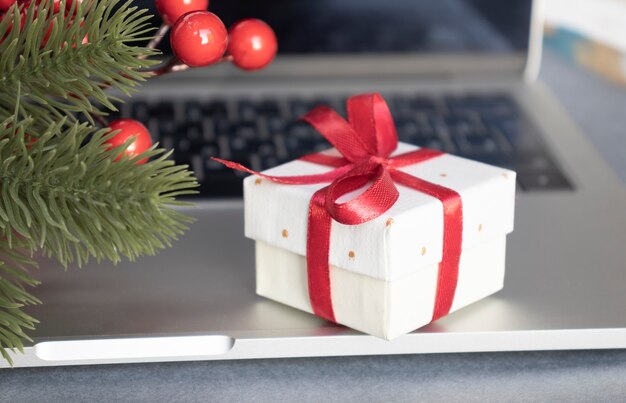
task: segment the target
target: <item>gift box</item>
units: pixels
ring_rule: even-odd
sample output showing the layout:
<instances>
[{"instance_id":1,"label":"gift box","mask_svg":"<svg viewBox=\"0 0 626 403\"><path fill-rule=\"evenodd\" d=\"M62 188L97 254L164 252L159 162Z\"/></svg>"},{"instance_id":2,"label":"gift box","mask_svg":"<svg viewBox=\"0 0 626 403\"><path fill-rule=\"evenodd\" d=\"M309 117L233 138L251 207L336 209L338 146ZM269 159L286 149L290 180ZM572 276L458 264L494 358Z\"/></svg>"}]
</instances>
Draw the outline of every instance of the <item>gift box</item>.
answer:
<instances>
[{"instance_id":1,"label":"gift box","mask_svg":"<svg viewBox=\"0 0 626 403\"><path fill-rule=\"evenodd\" d=\"M383 99L377 94L365 94L348 99L348 120L326 107L317 107L303 118L326 137L335 148L301 158L263 172L253 172L237 164L225 162L230 167L255 173L244 180L245 235L256 241L256 266L257 294L346 326L386 339L391 339L414 330L500 290L504 280L506 235L513 230L515 191L515 172L443 153L398 142L393 122Z\"/></svg>"}]
</instances>

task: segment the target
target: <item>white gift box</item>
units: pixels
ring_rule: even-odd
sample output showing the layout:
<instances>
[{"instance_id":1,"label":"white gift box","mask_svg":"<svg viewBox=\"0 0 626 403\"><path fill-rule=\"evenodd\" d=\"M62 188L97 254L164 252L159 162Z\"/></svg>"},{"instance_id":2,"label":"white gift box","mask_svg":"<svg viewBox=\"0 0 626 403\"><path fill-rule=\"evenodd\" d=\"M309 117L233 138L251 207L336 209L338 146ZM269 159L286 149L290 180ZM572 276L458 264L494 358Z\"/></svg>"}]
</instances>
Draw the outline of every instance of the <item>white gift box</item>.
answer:
<instances>
[{"instance_id":1,"label":"white gift box","mask_svg":"<svg viewBox=\"0 0 626 403\"><path fill-rule=\"evenodd\" d=\"M438 199L397 184L400 196L396 203L380 217L359 225L332 224L329 256L332 305L337 323L386 339L391 339L428 324L432 319L439 269L443 248L443 205ZM451 310L455 311L502 289L504 276L506 235L513 230L515 194L515 172L447 154L400 169L404 172L421 179L453 189L460 194L463 204L463 225L462 248L457 286ZM245 221L245 236L256 240L256 273L258 294L301 310L313 312L309 299L306 262L307 222L309 203L314 192L329 184L299 185L278 184L254 175L244 179ZM263 172L268 175L279 176L311 175L330 171L332 167L296 160ZM400 143L392 156L416 149L413 145ZM334 149L328 154L339 155Z\"/></svg>"}]
</instances>

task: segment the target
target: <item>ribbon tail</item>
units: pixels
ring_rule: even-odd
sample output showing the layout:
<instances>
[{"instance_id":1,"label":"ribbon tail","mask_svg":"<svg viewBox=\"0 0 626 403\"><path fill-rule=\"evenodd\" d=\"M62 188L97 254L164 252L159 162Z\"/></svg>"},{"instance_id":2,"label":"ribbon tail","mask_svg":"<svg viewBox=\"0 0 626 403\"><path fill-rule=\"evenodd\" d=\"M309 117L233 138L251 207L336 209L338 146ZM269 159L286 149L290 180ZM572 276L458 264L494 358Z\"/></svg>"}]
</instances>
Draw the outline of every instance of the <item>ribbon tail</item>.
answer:
<instances>
[{"instance_id":1,"label":"ribbon tail","mask_svg":"<svg viewBox=\"0 0 626 403\"><path fill-rule=\"evenodd\" d=\"M449 313L453 303L458 281L460 258L462 250L463 218L463 209L461 196L454 190L417 178L398 170L390 170L391 177L398 183L436 198L442 202L444 215L444 228L442 261L439 265L439 270L436 295L432 321L439 319Z\"/></svg>"},{"instance_id":2,"label":"ribbon tail","mask_svg":"<svg viewBox=\"0 0 626 403\"><path fill-rule=\"evenodd\" d=\"M347 165L339 167L326 173L309 175L293 176L273 176L252 170L238 163L213 157L211 159L217 162L221 163L229 168L256 175L267 179L277 183L289 184L293 185L298 184L314 184L327 182L331 182L352 169L352 165Z\"/></svg>"},{"instance_id":3,"label":"ribbon tail","mask_svg":"<svg viewBox=\"0 0 626 403\"><path fill-rule=\"evenodd\" d=\"M340 167L351 163L347 159L340 157L329 155L322 153L312 153L314 154L309 154L299 158L299 160L333 167Z\"/></svg>"},{"instance_id":4,"label":"ribbon tail","mask_svg":"<svg viewBox=\"0 0 626 403\"><path fill-rule=\"evenodd\" d=\"M307 241L307 266L309 299L313 310L316 315L332 322L336 322L332 303L329 261L330 238L332 219L325 207L326 194L328 186L317 191L310 200L308 218Z\"/></svg>"}]
</instances>

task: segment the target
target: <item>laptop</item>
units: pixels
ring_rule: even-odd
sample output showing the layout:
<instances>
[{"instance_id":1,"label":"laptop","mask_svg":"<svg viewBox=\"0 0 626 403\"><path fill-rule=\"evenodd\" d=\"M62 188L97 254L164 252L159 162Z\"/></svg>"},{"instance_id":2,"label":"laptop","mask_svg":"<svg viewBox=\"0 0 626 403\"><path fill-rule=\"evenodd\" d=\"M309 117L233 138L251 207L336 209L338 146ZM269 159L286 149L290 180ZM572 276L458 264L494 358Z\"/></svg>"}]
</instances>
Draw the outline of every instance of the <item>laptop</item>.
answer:
<instances>
[{"instance_id":1,"label":"laptop","mask_svg":"<svg viewBox=\"0 0 626 403\"><path fill-rule=\"evenodd\" d=\"M227 65L192 70L151 81L121 108L120 115L141 120L164 147L175 148L174 160L191 165L201 183L200 194L185 211L197 220L171 250L116 266L95 263L66 271L43 258L37 276L43 283L35 292L44 304L28 309L40 322L23 354L14 354L15 366L31 366L323 356L608 348L626 348L626 214L626 191L543 84L536 80L541 55L541 24L538 5L530 0L427 0L257 1L232 0L210 4L228 25L243 17L263 18L276 30L281 54L267 70L246 75ZM519 178L515 232L508 237L507 272L503 291L390 343L326 321L255 295L253 242L243 237L242 176L210 161L209 156L219 156L261 170L328 147L321 136L296 119L316 104L326 104L345 114L344 99L354 93L380 91L389 103L401 140L516 170Z\"/></svg>"}]
</instances>

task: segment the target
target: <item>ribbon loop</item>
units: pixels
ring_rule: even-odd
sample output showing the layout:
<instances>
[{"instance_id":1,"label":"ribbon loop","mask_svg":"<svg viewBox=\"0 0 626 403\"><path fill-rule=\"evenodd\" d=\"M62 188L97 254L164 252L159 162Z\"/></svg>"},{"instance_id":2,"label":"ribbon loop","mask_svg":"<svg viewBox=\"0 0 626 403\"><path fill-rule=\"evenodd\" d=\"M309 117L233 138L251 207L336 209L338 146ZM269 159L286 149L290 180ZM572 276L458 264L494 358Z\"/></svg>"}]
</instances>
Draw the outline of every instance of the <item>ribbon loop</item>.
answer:
<instances>
[{"instance_id":1,"label":"ribbon loop","mask_svg":"<svg viewBox=\"0 0 626 403\"><path fill-rule=\"evenodd\" d=\"M332 109L326 106L317 106L301 118L311 125L323 136L347 159L351 162L358 162L368 158L371 153L371 151L351 125Z\"/></svg>"},{"instance_id":2,"label":"ribbon loop","mask_svg":"<svg viewBox=\"0 0 626 403\"><path fill-rule=\"evenodd\" d=\"M354 96L348 99L347 104L347 111L350 124L357 133L361 135L363 141L367 144L371 154L381 157L386 158L397 148L398 140L395 125L388 107L385 101L380 94L365 94Z\"/></svg>"},{"instance_id":3,"label":"ribbon loop","mask_svg":"<svg viewBox=\"0 0 626 403\"><path fill-rule=\"evenodd\" d=\"M335 180L328 188L326 195L326 208L333 219L343 224L356 225L375 219L391 208L398 199L399 194L388 171L381 165L365 164L356 168ZM342 196L359 189L368 184L373 175L373 183L362 193L350 200L342 203L337 202Z\"/></svg>"}]
</instances>

